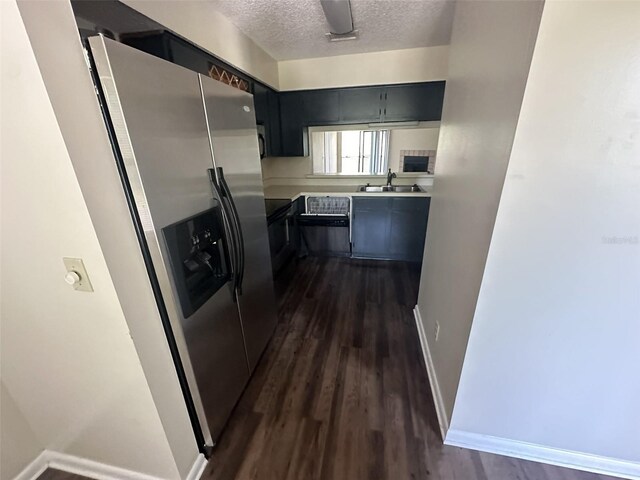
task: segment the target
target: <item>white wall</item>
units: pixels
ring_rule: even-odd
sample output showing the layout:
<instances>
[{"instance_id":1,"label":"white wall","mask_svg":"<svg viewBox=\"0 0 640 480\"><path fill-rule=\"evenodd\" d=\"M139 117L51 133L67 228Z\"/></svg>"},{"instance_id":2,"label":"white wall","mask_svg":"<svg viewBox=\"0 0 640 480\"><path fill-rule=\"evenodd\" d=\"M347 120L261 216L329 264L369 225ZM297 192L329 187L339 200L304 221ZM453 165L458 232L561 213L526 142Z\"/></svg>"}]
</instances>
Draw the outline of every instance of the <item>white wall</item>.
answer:
<instances>
[{"instance_id":1,"label":"white wall","mask_svg":"<svg viewBox=\"0 0 640 480\"><path fill-rule=\"evenodd\" d=\"M328 57L282 61L276 61L258 45L206 2L192 0L172 1L122 0L128 5L193 42L241 70L255 77L276 89L291 90L382 84L443 80L447 78L448 46L428 47Z\"/></svg>"},{"instance_id":2,"label":"white wall","mask_svg":"<svg viewBox=\"0 0 640 480\"><path fill-rule=\"evenodd\" d=\"M0 478L5 479L13 478L35 459L42 452L43 447L39 442L30 426L1 380L0 381Z\"/></svg>"},{"instance_id":3,"label":"white wall","mask_svg":"<svg viewBox=\"0 0 640 480\"><path fill-rule=\"evenodd\" d=\"M168 479L180 478L111 278L24 27L15 2L2 2L2 133L1 156L2 234L0 279L2 284L1 325L1 371L2 383L34 433L36 449L45 448ZM62 262L64 255L84 258L95 293L74 292L63 280L65 272ZM61 70L68 59L59 52L55 58ZM3 434L12 425L2 423ZM50 2L70 9L69 4ZM44 21L54 22L54 18L46 17Z\"/></svg>"},{"instance_id":4,"label":"white wall","mask_svg":"<svg viewBox=\"0 0 640 480\"><path fill-rule=\"evenodd\" d=\"M437 150L439 134L439 127L431 128L416 128L394 129L390 131L389 148L389 167L395 172L400 172L400 154L401 150Z\"/></svg>"},{"instance_id":5,"label":"white wall","mask_svg":"<svg viewBox=\"0 0 640 480\"><path fill-rule=\"evenodd\" d=\"M449 51L449 46L439 46L346 55L282 61L278 62L280 90L295 90L380 84L391 84L443 80L447 79L447 71Z\"/></svg>"},{"instance_id":6,"label":"white wall","mask_svg":"<svg viewBox=\"0 0 640 480\"><path fill-rule=\"evenodd\" d=\"M640 2L587 2L546 2L494 231L452 421L454 429L635 462L635 471L640 473L640 382L638 372L640 361L640 64Z\"/></svg>"},{"instance_id":7,"label":"white wall","mask_svg":"<svg viewBox=\"0 0 640 480\"><path fill-rule=\"evenodd\" d=\"M308 175L312 174L312 160L310 156L305 157L269 157L262 159L261 164L262 168L263 180L266 181L279 178L286 179L305 179Z\"/></svg>"},{"instance_id":8,"label":"white wall","mask_svg":"<svg viewBox=\"0 0 640 480\"><path fill-rule=\"evenodd\" d=\"M259 46L243 33L224 16L215 10L208 2L195 0L175 1L122 0L126 4L193 42L241 70L253 76L276 89L279 87L278 68L278 63Z\"/></svg>"},{"instance_id":9,"label":"white wall","mask_svg":"<svg viewBox=\"0 0 640 480\"><path fill-rule=\"evenodd\" d=\"M164 439L169 442L170 452L165 457L174 462L181 479L186 477L199 454L153 293L131 219L112 151L79 40L70 4L66 1L52 2L20 1L19 7L58 125L47 125L49 129L57 128L62 135L79 186L117 295L117 300L126 320L127 334L133 342L163 428L157 441ZM128 442L123 442L128 451L135 451Z\"/></svg>"},{"instance_id":10,"label":"white wall","mask_svg":"<svg viewBox=\"0 0 640 480\"><path fill-rule=\"evenodd\" d=\"M443 400L446 418L451 415L494 222L509 157L542 8L542 1L501 2L473 1L456 3L449 63L449 72L445 95L428 228L418 304ZM435 341L436 321L440 326L439 341Z\"/></svg>"}]
</instances>

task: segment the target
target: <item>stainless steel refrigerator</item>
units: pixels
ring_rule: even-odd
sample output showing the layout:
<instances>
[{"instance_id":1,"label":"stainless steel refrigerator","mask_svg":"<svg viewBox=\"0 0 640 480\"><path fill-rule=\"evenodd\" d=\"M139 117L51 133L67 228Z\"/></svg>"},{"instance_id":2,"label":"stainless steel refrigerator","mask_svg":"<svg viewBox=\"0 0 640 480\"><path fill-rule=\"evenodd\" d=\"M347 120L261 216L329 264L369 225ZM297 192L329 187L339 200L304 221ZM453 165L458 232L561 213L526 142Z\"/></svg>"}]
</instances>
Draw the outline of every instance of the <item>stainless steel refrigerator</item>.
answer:
<instances>
[{"instance_id":1,"label":"stainless steel refrigerator","mask_svg":"<svg viewBox=\"0 0 640 480\"><path fill-rule=\"evenodd\" d=\"M257 363L274 329L277 320L270 261L266 218L253 98L247 93L104 37L92 37L89 41L92 70L119 168L151 282L197 438L204 452L213 446Z\"/></svg>"}]
</instances>

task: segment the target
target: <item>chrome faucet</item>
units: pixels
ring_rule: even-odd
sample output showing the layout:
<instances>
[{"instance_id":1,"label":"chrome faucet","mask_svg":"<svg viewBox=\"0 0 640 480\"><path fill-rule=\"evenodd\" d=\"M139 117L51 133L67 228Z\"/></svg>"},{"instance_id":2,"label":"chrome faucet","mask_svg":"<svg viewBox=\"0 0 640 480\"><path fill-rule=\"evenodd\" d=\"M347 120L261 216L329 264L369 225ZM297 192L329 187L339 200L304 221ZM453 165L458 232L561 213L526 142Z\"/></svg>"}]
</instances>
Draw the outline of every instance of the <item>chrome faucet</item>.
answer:
<instances>
[{"instance_id":1,"label":"chrome faucet","mask_svg":"<svg viewBox=\"0 0 640 480\"><path fill-rule=\"evenodd\" d=\"M387 178L387 187L391 187L392 185L392 179L397 177L397 174L392 172L390 168L388 169Z\"/></svg>"}]
</instances>

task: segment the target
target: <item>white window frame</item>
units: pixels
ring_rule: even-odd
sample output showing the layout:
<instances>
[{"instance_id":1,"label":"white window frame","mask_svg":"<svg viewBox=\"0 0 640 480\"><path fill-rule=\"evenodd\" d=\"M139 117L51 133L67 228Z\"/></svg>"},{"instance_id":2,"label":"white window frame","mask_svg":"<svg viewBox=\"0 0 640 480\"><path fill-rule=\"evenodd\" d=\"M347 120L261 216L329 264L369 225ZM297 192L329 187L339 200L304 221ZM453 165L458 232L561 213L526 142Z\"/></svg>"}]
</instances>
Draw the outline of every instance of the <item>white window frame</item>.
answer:
<instances>
[{"instance_id":1,"label":"white window frame","mask_svg":"<svg viewBox=\"0 0 640 480\"><path fill-rule=\"evenodd\" d=\"M309 127L308 132L310 141L312 141L312 134L318 132L331 132L354 131L389 131L386 146L386 150L385 155L388 167L391 129L387 126L382 126L378 127L365 124L354 124L356 125L322 126ZM342 167L342 135L337 135L337 173L315 173L313 170L314 161L313 154L314 147L310 148L312 170L310 175L317 176L335 175L348 176L381 176L385 173L366 173L362 172L354 173L341 173Z\"/></svg>"}]
</instances>

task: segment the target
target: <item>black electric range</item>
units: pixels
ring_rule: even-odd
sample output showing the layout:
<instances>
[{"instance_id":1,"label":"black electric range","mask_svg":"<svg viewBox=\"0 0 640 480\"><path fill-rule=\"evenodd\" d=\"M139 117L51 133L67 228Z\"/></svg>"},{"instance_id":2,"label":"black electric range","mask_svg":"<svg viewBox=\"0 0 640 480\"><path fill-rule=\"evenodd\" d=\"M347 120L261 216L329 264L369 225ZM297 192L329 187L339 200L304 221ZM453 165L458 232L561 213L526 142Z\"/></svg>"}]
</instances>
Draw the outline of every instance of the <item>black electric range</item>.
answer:
<instances>
[{"instance_id":1,"label":"black electric range","mask_svg":"<svg viewBox=\"0 0 640 480\"><path fill-rule=\"evenodd\" d=\"M286 208L293 202L289 199L265 199L266 215L268 219Z\"/></svg>"}]
</instances>

